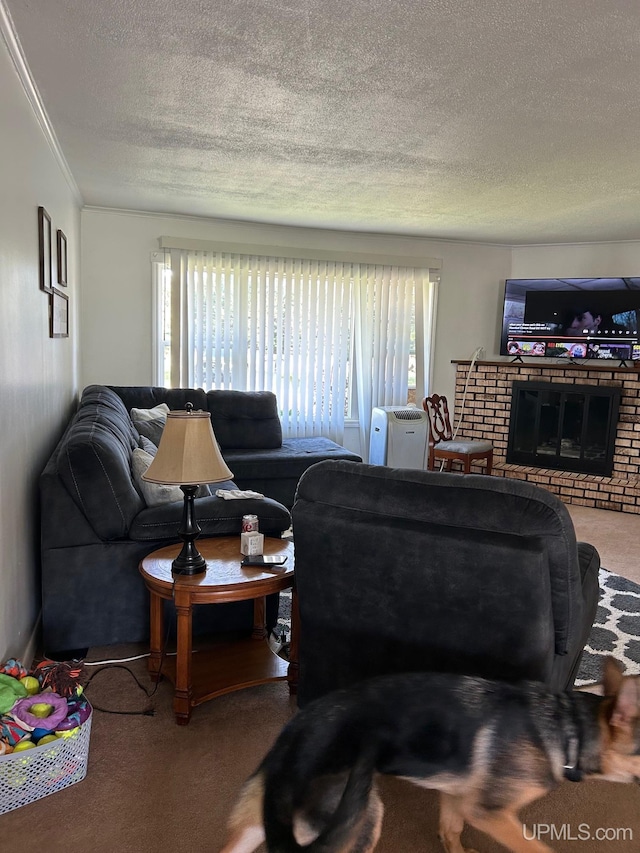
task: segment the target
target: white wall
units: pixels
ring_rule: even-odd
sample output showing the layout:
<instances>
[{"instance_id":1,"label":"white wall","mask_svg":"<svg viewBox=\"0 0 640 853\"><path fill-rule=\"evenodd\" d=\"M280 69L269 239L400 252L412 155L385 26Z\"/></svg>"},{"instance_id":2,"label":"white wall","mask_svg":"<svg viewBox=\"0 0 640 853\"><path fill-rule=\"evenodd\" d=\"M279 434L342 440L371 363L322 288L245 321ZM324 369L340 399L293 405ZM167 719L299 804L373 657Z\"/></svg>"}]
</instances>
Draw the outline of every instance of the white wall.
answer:
<instances>
[{"instance_id":1,"label":"white wall","mask_svg":"<svg viewBox=\"0 0 640 853\"><path fill-rule=\"evenodd\" d=\"M0 660L13 655L28 659L33 652L40 606L38 476L71 411L76 388L78 337L78 277L80 238L79 205L31 107L3 39L0 34L0 268L0 291L2 302L0 317L0 558ZM72 327L69 339L49 338L49 296L39 289L37 207L42 204L51 216L54 241L57 227L64 231L68 240L69 288Z\"/></svg>"},{"instance_id":2,"label":"white wall","mask_svg":"<svg viewBox=\"0 0 640 853\"><path fill-rule=\"evenodd\" d=\"M442 259L441 283L439 291L432 390L453 396L455 370L450 360L470 357L478 345L489 355L497 352L501 310L501 287L510 270L511 249L503 247L429 240L417 238L290 228L223 221L170 217L86 208L82 213L83 302L81 320L82 361L80 381L83 386L93 383L118 384L152 384L151 254L158 249L158 237L167 236L239 242L254 246L291 246L339 251L382 253L404 256L409 264L415 257L428 256Z\"/></svg>"},{"instance_id":3,"label":"white wall","mask_svg":"<svg viewBox=\"0 0 640 853\"><path fill-rule=\"evenodd\" d=\"M510 275L511 263L511 248L459 243L446 243L442 275L443 283L438 297L435 349L436 362L432 392L448 395L452 401L455 381L455 367L450 360L468 359L478 347L483 347L485 359L496 358L499 352L504 282Z\"/></svg>"},{"instance_id":4,"label":"white wall","mask_svg":"<svg viewBox=\"0 0 640 853\"><path fill-rule=\"evenodd\" d=\"M632 277L640 275L640 241L603 243L547 245L517 247L513 249L513 263L511 277L516 278L541 277L611 277L627 276Z\"/></svg>"}]
</instances>

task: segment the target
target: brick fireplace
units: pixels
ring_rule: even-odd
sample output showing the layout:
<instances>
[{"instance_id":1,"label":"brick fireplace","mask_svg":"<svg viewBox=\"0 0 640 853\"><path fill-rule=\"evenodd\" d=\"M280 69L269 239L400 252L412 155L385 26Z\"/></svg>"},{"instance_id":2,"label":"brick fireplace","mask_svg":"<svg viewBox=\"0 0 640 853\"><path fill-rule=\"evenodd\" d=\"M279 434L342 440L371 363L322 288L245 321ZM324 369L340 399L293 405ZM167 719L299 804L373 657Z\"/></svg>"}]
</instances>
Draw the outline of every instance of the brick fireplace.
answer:
<instances>
[{"instance_id":1,"label":"brick fireplace","mask_svg":"<svg viewBox=\"0 0 640 853\"><path fill-rule=\"evenodd\" d=\"M543 486L556 494L566 503L640 514L640 370L630 367L613 367L607 364L587 365L554 362L534 363L506 362L477 362L469 375L470 361L456 361L455 424L459 419L464 391L468 376L464 417L460 431L461 437L490 438L494 445L493 475L526 480ZM618 422L615 431L612 476L603 476L506 463L513 382L548 382L556 384L618 387L621 393Z\"/></svg>"}]
</instances>

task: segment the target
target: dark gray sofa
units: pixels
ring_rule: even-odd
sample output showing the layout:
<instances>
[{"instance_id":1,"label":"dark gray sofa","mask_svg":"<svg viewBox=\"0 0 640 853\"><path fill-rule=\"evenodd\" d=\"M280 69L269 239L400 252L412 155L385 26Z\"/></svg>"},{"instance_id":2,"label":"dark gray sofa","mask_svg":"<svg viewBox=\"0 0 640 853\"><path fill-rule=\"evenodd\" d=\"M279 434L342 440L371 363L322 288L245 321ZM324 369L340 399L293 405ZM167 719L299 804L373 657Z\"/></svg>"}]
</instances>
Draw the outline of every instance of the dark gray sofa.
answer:
<instances>
[{"instance_id":1,"label":"dark gray sofa","mask_svg":"<svg viewBox=\"0 0 640 853\"><path fill-rule=\"evenodd\" d=\"M328 440L300 439L283 443L274 394L266 393L105 386L91 385L84 390L76 412L40 477L43 641L46 654L116 643L147 641L149 634L148 595L138 570L140 559L157 548L178 540L177 531L182 515L182 500L158 506L147 506L132 477L131 456L142 440L130 417L130 408L152 408L164 402L172 409L182 409L187 401L196 408L211 411L214 430L230 469L236 474L235 481L213 487L248 488L264 493L265 499L226 501L213 495L196 498L196 514L203 536L240 535L242 514L256 513L263 533L278 536L291 525L288 508L272 496L274 492L292 503L298 476L323 453L359 459ZM253 604L249 601L196 609L194 632L252 629ZM267 624L270 629L277 621L278 595L267 601Z\"/></svg>"},{"instance_id":2,"label":"dark gray sofa","mask_svg":"<svg viewBox=\"0 0 640 853\"><path fill-rule=\"evenodd\" d=\"M167 403L170 409L180 409L188 399L196 407L210 412L213 428L225 460L234 476L234 481L239 489L251 489L267 495L290 509L293 504L299 478L306 469L317 462L329 459L362 462L361 457L325 437L283 438L275 394L268 392L251 392L220 390L169 389L157 387L131 387L109 386L123 401L128 411L134 408L152 408L161 403Z\"/></svg>"},{"instance_id":3,"label":"dark gray sofa","mask_svg":"<svg viewBox=\"0 0 640 853\"><path fill-rule=\"evenodd\" d=\"M594 618L599 596L598 573L600 562L596 549L588 543L576 543L573 525L566 507L555 495L530 483L497 477L408 470L328 461L313 466L301 477L292 513L296 547L296 581L300 618L298 703L301 707L317 697L366 677L401 671L450 671L506 680L535 679L557 690L571 689Z\"/></svg>"}]
</instances>

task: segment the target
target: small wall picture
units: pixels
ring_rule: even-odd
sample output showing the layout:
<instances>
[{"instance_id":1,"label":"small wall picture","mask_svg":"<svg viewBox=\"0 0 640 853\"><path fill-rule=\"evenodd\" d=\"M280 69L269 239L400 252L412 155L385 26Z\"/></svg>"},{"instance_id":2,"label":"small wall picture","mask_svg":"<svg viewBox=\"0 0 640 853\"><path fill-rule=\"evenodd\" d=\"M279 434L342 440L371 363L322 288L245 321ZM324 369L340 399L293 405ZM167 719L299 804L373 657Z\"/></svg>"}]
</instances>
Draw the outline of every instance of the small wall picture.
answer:
<instances>
[{"instance_id":1,"label":"small wall picture","mask_svg":"<svg viewBox=\"0 0 640 853\"><path fill-rule=\"evenodd\" d=\"M67 250L67 239L62 230L58 229L57 232L57 280L58 284L66 287L68 283Z\"/></svg>"},{"instance_id":2,"label":"small wall picture","mask_svg":"<svg viewBox=\"0 0 640 853\"><path fill-rule=\"evenodd\" d=\"M54 288L50 296L50 337L55 338L69 337L69 301L68 296Z\"/></svg>"},{"instance_id":3,"label":"small wall picture","mask_svg":"<svg viewBox=\"0 0 640 853\"><path fill-rule=\"evenodd\" d=\"M53 290L52 267L52 245L51 219L44 207L38 206L38 213L39 276L40 288L45 292L51 294Z\"/></svg>"}]
</instances>

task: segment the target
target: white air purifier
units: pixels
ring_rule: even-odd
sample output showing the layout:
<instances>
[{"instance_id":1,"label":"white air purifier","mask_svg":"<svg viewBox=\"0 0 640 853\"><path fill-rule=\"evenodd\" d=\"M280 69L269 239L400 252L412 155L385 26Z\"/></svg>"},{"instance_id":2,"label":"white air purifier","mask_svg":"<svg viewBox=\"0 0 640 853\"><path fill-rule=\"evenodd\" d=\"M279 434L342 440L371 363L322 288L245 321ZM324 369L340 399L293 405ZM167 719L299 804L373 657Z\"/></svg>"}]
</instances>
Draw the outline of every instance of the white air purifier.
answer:
<instances>
[{"instance_id":1,"label":"white air purifier","mask_svg":"<svg viewBox=\"0 0 640 853\"><path fill-rule=\"evenodd\" d=\"M372 411L369 456L369 464L399 468L426 469L428 443L428 421L426 412L418 408L406 406L375 407Z\"/></svg>"}]
</instances>

